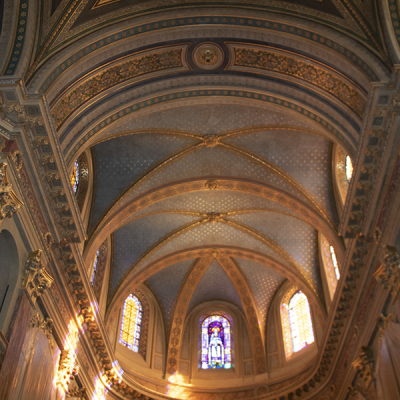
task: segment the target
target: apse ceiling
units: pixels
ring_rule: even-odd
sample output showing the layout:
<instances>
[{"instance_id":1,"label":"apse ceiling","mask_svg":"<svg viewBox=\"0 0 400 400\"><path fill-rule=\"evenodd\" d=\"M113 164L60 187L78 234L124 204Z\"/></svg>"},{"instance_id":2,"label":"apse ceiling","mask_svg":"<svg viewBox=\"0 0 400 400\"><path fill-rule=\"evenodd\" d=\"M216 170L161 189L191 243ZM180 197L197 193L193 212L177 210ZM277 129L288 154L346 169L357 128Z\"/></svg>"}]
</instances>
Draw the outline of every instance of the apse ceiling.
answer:
<instances>
[{"instance_id":1,"label":"apse ceiling","mask_svg":"<svg viewBox=\"0 0 400 400\"><path fill-rule=\"evenodd\" d=\"M91 241L107 233L112 235L113 251L112 270L109 288L110 304L120 298L124 291L144 283L153 293L159 304L166 328L170 327L183 292L189 300L185 311L189 313L199 305L209 301L228 303L246 315L246 307L230 272L234 267L251 295L262 332L264 332L268 309L273 296L285 280L293 281L310 296L311 302L321 309L324 299L320 273L318 242L319 232L327 236L338 248L338 253L342 255L342 244L334 232L339 222L334 198L332 176L332 161L333 143L316 124L282 111L260 107L220 104L214 102L209 104L181 105L132 119L112 131L91 149L95 179L91 218L88 231ZM200 262L203 266L200 275L196 267ZM189 283L195 276L195 283Z\"/></svg>"}]
</instances>

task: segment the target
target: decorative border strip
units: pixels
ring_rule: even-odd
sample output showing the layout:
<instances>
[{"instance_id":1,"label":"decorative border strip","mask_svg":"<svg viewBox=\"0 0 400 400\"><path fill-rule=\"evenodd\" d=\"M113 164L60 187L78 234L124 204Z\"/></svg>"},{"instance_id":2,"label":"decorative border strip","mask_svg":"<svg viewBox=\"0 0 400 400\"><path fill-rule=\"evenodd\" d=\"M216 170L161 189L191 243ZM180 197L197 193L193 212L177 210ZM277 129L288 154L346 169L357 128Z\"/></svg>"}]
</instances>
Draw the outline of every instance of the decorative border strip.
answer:
<instances>
[{"instance_id":1,"label":"decorative border strip","mask_svg":"<svg viewBox=\"0 0 400 400\"><path fill-rule=\"evenodd\" d=\"M100 122L85 135L70 151L66 158L67 166L86 142L97 133L101 131L112 124L116 121L134 112L159 103L163 103L184 98L188 98L210 96L237 97L253 99L279 105L297 112L313 120L332 133L345 145L348 150L352 148L348 140L329 122L303 107L290 101L284 100L275 96L269 96L250 91L232 90L194 90L190 91L184 91L172 93L168 95L157 96L149 99L140 101L133 105L114 113Z\"/></svg>"},{"instance_id":2,"label":"decorative border strip","mask_svg":"<svg viewBox=\"0 0 400 400\"><path fill-rule=\"evenodd\" d=\"M397 0L388 0L388 11L391 19L393 31L397 40L398 44L399 48L400 46L400 20L399 9L397 4Z\"/></svg>"},{"instance_id":3,"label":"decorative border strip","mask_svg":"<svg viewBox=\"0 0 400 400\"><path fill-rule=\"evenodd\" d=\"M354 53L347 48L334 41L326 37L311 31L299 28L295 26L262 19L205 16L189 18L178 18L143 24L127 29L98 40L76 52L54 69L39 89L40 94L44 94L61 74L73 66L78 61L97 50L110 45L114 44L118 41L144 33L182 26L208 25L218 25L247 26L295 35L315 42L334 51L340 55L345 57L352 63L362 70L372 81L378 81L379 79L377 75L370 66Z\"/></svg>"},{"instance_id":4,"label":"decorative border strip","mask_svg":"<svg viewBox=\"0 0 400 400\"><path fill-rule=\"evenodd\" d=\"M18 11L18 20L15 32L14 44L8 60L7 66L3 69L3 75L12 75L14 74L18 64L21 56L26 34L26 28L28 16L29 6L29 0L21 0Z\"/></svg>"}]
</instances>

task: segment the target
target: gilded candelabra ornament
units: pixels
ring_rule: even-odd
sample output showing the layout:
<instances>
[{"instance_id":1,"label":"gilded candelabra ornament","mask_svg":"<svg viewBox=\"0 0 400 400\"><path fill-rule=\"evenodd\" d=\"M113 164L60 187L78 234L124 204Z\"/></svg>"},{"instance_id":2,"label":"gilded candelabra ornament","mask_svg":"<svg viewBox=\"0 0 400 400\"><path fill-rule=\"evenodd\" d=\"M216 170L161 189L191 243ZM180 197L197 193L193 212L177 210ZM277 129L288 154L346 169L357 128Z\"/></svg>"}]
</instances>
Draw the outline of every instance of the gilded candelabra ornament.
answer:
<instances>
[{"instance_id":1,"label":"gilded candelabra ornament","mask_svg":"<svg viewBox=\"0 0 400 400\"><path fill-rule=\"evenodd\" d=\"M374 276L378 282L386 289L390 290L392 301L393 302L396 297L398 292L400 288L400 257L396 247L392 246L386 246L386 253L382 264L379 268L374 274Z\"/></svg>"},{"instance_id":2,"label":"gilded candelabra ornament","mask_svg":"<svg viewBox=\"0 0 400 400\"><path fill-rule=\"evenodd\" d=\"M26 262L24 274L22 280L21 288L25 290L32 304L35 305L37 298L41 296L45 290L51 286L53 279L47 272L44 267L41 263L41 257L42 251L40 249L30 253Z\"/></svg>"},{"instance_id":3,"label":"gilded candelabra ornament","mask_svg":"<svg viewBox=\"0 0 400 400\"><path fill-rule=\"evenodd\" d=\"M0 157L0 221L6 218L11 218L14 214L18 212L20 208L24 203L18 199L17 195L13 191L11 183L8 182L7 175L7 168L8 164L7 160L3 154Z\"/></svg>"}]
</instances>

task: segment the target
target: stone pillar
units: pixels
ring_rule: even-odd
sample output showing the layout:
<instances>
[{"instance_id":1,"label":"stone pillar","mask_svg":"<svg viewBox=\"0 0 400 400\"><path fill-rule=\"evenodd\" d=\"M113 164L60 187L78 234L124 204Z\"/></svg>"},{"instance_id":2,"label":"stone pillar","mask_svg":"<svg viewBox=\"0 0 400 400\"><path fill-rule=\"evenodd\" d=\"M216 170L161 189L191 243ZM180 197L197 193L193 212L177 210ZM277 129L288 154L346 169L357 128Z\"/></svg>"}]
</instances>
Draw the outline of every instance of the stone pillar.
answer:
<instances>
[{"instance_id":1,"label":"stone pillar","mask_svg":"<svg viewBox=\"0 0 400 400\"><path fill-rule=\"evenodd\" d=\"M19 359L23 346L27 330L28 330L36 300L43 293L46 288L50 286L53 280L45 270L41 263L41 249L30 253L25 266L25 270L19 295L12 320L9 327L6 337L9 343L4 358L0 373L0 399L7 400L10 398L11 391L17 380Z\"/></svg>"}]
</instances>

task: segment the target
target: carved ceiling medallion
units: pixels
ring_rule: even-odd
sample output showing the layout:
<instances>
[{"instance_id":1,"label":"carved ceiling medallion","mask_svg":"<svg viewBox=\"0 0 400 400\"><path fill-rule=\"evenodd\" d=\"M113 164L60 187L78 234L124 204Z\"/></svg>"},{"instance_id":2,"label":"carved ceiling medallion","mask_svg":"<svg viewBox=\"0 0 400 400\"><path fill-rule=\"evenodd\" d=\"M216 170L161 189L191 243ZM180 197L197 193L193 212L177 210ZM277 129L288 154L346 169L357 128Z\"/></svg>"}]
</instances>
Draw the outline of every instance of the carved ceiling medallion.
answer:
<instances>
[{"instance_id":1,"label":"carved ceiling medallion","mask_svg":"<svg viewBox=\"0 0 400 400\"><path fill-rule=\"evenodd\" d=\"M193 60L196 65L197 66L202 69L209 70L215 69L219 67L222 63L224 58L224 54L221 48L217 45L210 43L203 43L196 47L193 53Z\"/></svg>"}]
</instances>

